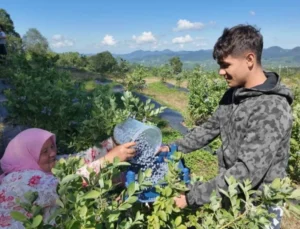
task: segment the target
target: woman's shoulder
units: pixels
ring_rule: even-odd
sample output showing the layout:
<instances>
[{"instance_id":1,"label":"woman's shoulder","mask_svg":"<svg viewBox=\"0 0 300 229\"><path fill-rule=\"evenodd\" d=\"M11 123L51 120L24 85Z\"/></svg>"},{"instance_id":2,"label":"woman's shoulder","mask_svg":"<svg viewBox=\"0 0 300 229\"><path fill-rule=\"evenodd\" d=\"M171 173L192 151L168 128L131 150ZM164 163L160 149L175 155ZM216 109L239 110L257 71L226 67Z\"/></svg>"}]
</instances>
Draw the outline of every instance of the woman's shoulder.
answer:
<instances>
[{"instance_id":1,"label":"woman's shoulder","mask_svg":"<svg viewBox=\"0 0 300 229\"><path fill-rule=\"evenodd\" d=\"M12 185L11 184L15 183L20 184L25 184L29 186L34 187L40 184L53 184L53 185L57 184L57 179L51 174L49 174L39 170L24 170L22 171L18 171L12 172L6 175L3 179L1 184L3 185L8 184Z\"/></svg>"}]
</instances>

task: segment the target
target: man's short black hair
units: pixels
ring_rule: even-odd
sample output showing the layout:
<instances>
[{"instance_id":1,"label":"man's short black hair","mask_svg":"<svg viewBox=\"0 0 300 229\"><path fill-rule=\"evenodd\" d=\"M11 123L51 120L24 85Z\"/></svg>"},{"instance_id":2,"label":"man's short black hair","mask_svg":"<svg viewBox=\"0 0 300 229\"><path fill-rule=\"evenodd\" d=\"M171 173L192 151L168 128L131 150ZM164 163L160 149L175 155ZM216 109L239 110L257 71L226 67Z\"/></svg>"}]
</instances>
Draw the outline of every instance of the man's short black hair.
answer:
<instances>
[{"instance_id":1,"label":"man's short black hair","mask_svg":"<svg viewBox=\"0 0 300 229\"><path fill-rule=\"evenodd\" d=\"M263 38L260 32L260 30L250 25L238 25L231 28L225 28L221 37L217 41L214 47L213 54L213 58L219 62L225 58L230 55L235 56L239 56L245 52L248 51L254 52L256 56L258 65L261 65L261 58L263 47Z\"/></svg>"},{"instance_id":2,"label":"man's short black hair","mask_svg":"<svg viewBox=\"0 0 300 229\"><path fill-rule=\"evenodd\" d=\"M4 30L4 28L0 23L0 26L1 30Z\"/></svg>"}]
</instances>

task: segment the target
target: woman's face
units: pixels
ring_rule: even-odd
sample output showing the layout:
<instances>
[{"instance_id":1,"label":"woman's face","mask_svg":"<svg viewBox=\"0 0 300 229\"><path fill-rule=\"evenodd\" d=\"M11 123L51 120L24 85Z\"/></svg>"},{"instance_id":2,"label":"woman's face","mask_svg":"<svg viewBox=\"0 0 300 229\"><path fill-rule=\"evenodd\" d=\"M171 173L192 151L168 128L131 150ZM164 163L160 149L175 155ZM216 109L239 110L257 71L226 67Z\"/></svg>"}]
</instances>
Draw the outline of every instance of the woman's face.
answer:
<instances>
[{"instance_id":1,"label":"woman's face","mask_svg":"<svg viewBox=\"0 0 300 229\"><path fill-rule=\"evenodd\" d=\"M43 171L47 172L51 172L51 170L54 166L56 161L56 153L57 155L56 147L52 140L52 138L49 138L44 144L41 150L38 164Z\"/></svg>"}]
</instances>

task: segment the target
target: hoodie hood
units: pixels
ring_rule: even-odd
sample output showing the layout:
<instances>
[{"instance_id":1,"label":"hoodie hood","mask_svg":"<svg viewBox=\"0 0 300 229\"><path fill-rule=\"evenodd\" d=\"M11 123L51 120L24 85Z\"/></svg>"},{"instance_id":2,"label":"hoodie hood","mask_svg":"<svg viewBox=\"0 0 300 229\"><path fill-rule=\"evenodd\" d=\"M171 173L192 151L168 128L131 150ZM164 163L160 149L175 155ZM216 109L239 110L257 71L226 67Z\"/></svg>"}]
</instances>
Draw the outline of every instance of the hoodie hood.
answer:
<instances>
[{"instance_id":1,"label":"hoodie hood","mask_svg":"<svg viewBox=\"0 0 300 229\"><path fill-rule=\"evenodd\" d=\"M247 98L252 97L259 96L263 94L271 94L278 95L282 96L286 98L289 104L292 104L293 100L293 95L290 89L280 83L280 79L279 75L274 72L264 72L267 78L267 80L262 84L252 88L237 88L234 96L234 100L239 102Z\"/></svg>"}]
</instances>

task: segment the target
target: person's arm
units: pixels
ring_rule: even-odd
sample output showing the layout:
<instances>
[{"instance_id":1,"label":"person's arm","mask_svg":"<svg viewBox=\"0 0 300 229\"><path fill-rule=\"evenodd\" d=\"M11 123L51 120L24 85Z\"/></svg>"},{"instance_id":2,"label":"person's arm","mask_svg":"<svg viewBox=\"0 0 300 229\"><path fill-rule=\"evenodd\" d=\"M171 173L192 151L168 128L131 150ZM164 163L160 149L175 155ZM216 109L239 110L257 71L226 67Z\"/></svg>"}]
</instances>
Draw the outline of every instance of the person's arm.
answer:
<instances>
[{"instance_id":1,"label":"person's arm","mask_svg":"<svg viewBox=\"0 0 300 229\"><path fill-rule=\"evenodd\" d=\"M68 155L59 155L57 156L57 160L61 159L59 158L64 158L66 159L70 157L79 157L84 159L85 163L90 163L103 157L111 150L116 146L112 138L108 138L107 140L101 142L99 147L94 146L86 150L76 153Z\"/></svg>"},{"instance_id":2,"label":"person's arm","mask_svg":"<svg viewBox=\"0 0 300 229\"><path fill-rule=\"evenodd\" d=\"M220 125L218 117L218 115L220 111L220 107L218 107L218 108L214 114L207 121L201 125L194 128L190 133L186 134L183 138L178 140L174 142L178 147L178 151L185 153L188 153L196 150L201 148L205 146L215 139L220 133Z\"/></svg>"},{"instance_id":3,"label":"person's arm","mask_svg":"<svg viewBox=\"0 0 300 229\"><path fill-rule=\"evenodd\" d=\"M104 156L92 162L87 164L79 169L78 168L77 174L79 174L85 177L89 177L89 175L88 168L92 168L98 174L105 164L106 163L112 163L115 157L119 157L120 161L125 161L135 156L135 149L132 147L136 145L135 144L134 142L130 142L115 147L111 150Z\"/></svg>"},{"instance_id":4,"label":"person's arm","mask_svg":"<svg viewBox=\"0 0 300 229\"><path fill-rule=\"evenodd\" d=\"M200 183L190 186L190 191L186 194L186 198L189 205L202 205L209 202L210 196L215 189L218 193L219 189L227 190L228 187L225 181L225 176L229 178L231 176L240 181L243 180L248 179L252 182L252 187L256 187L263 179L271 165L276 154L277 149L280 148L283 141L289 141L290 135L291 135L292 121L291 109L287 102L285 102L279 99L273 102L267 101L257 105L257 107L249 118L247 130L244 134L244 139L240 144L240 149L238 153L238 157L236 163L229 169L220 174L216 178L204 183Z\"/></svg>"}]
</instances>

